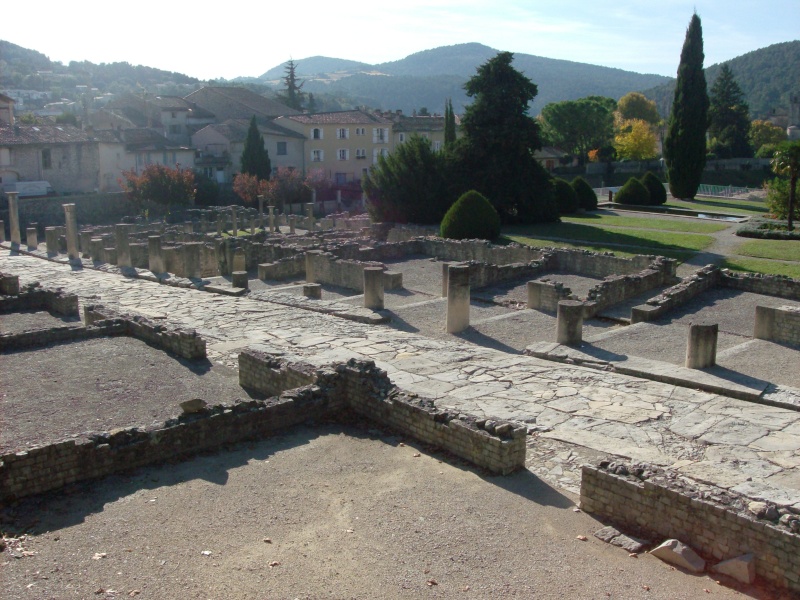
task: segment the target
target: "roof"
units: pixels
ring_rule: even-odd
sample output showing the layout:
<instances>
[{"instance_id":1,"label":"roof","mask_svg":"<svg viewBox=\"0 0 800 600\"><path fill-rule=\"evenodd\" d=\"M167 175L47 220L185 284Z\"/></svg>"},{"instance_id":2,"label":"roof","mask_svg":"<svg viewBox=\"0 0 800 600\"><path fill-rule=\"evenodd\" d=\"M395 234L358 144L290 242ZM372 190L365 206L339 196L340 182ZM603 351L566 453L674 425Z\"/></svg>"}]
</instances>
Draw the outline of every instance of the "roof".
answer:
<instances>
[{"instance_id":1,"label":"roof","mask_svg":"<svg viewBox=\"0 0 800 600\"><path fill-rule=\"evenodd\" d=\"M11 125L0 122L0 145L31 145L54 144L86 143L95 141L95 137L83 130L71 125Z\"/></svg>"},{"instance_id":2,"label":"roof","mask_svg":"<svg viewBox=\"0 0 800 600\"><path fill-rule=\"evenodd\" d=\"M5 103L15 103L14 99L4 94L0 93L0 101L4 102Z\"/></svg>"},{"instance_id":3,"label":"roof","mask_svg":"<svg viewBox=\"0 0 800 600\"><path fill-rule=\"evenodd\" d=\"M163 111L181 111L188 112L190 117L197 118L215 118L214 113L200 106L195 103L178 96L157 96L148 100L153 106L157 106Z\"/></svg>"},{"instance_id":4,"label":"roof","mask_svg":"<svg viewBox=\"0 0 800 600\"><path fill-rule=\"evenodd\" d=\"M258 94L246 88L240 87L212 87L206 86L187 95L184 99L215 114L218 119L222 121L229 119L249 119L254 115L260 120L269 119L279 116L300 114L299 112L277 101Z\"/></svg>"},{"instance_id":5,"label":"roof","mask_svg":"<svg viewBox=\"0 0 800 600\"><path fill-rule=\"evenodd\" d=\"M391 124L392 121L381 116L369 113L359 110L350 110L348 111L341 111L314 113L289 116L287 118L299 123L312 125L317 124L321 125L332 124Z\"/></svg>"},{"instance_id":6,"label":"roof","mask_svg":"<svg viewBox=\"0 0 800 600\"><path fill-rule=\"evenodd\" d=\"M209 128L218 133L230 142L244 142L247 136L250 121L247 119L229 119L223 123L207 125L204 129ZM305 139L304 135L288 129L269 121L258 125L258 129L262 134L268 134Z\"/></svg>"},{"instance_id":7,"label":"roof","mask_svg":"<svg viewBox=\"0 0 800 600\"><path fill-rule=\"evenodd\" d=\"M567 155L566 152L556 147L550 146L546 146L534 152L534 156L537 160L552 159L559 159Z\"/></svg>"},{"instance_id":8,"label":"roof","mask_svg":"<svg viewBox=\"0 0 800 600\"><path fill-rule=\"evenodd\" d=\"M157 131L153 129L145 128L132 128L121 130L121 139L125 144L126 150L139 151L150 150L154 150L158 151L170 149L174 150L185 148L185 147L171 142Z\"/></svg>"},{"instance_id":9,"label":"roof","mask_svg":"<svg viewBox=\"0 0 800 600\"><path fill-rule=\"evenodd\" d=\"M394 121L395 125L393 130L396 132L437 131L443 131L445 127L445 120L443 116L415 116L407 117L403 116Z\"/></svg>"}]
</instances>

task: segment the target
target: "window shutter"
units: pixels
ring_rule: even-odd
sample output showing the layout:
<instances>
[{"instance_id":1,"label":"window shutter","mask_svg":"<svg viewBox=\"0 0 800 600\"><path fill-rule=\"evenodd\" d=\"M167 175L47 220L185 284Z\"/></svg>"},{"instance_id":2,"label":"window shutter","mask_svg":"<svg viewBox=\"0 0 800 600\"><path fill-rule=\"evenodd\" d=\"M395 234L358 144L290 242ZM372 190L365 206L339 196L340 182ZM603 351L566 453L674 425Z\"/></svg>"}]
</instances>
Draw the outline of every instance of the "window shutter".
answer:
<instances>
[{"instance_id":1,"label":"window shutter","mask_svg":"<svg viewBox=\"0 0 800 600\"><path fill-rule=\"evenodd\" d=\"M373 143L377 143L378 141L378 130L377 128L373 128Z\"/></svg>"}]
</instances>

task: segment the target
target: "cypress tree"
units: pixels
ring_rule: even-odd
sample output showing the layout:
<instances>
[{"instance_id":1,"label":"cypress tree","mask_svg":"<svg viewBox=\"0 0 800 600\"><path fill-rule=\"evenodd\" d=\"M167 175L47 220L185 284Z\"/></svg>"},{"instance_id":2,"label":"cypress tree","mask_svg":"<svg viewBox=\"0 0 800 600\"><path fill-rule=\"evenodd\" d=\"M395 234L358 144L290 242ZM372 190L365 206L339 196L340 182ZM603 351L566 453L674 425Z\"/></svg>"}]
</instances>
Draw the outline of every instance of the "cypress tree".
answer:
<instances>
[{"instance_id":1,"label":"cypress tree","mask_svg":"<svg viewBox=\"0 0 800 600\"><path fill-rule=\"evenodd\" d=\"M456 141L456 128L455 117L452 104L452 100L448 99L445 106L444 142L446 146Z\"/></svg>"},{"instance_id":2,"label":"cypress tree","mask_svg":"<svg viewBox=\"0 0 800 600\"><path fill-rule=\"evenodd\" d=\"M261 180L268 180L271 173L271 163L268 152L264 146L264 140L258 129L255 116L254 114L250 123L241 158L241 172L254 175Z\"/></svg>"},{"instance_id":3,"label":"cypress tree","mask_svg":"<svg viewBox=\"0 0 800 600\"><path fill-rule=\"evenodd\" d=\"M669 120L667 136L664 146L664 156L667 166L667 173L671 194L677 198L693 198L699 187L706 158L706 131L708 124L708 114L709 102L703 66L704 55L701 22L699 17L695 12L690 22L681 54L672 109Z\"/></svg>"}]
</instances>

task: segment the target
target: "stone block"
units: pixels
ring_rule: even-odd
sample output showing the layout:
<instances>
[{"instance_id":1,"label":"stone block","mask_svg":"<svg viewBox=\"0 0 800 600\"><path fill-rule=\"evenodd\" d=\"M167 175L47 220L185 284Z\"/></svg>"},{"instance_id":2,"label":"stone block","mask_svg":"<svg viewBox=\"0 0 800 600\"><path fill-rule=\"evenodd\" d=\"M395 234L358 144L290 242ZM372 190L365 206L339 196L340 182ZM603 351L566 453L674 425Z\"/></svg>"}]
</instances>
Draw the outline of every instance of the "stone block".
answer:
<instances>
[{"instance_id":1,"label":"stone block","mask_svg":"<svg viewBox=\"0 0 800 600\"><path fill-rule=\"evenodd\" d=\"M731 577L742 583L751 584L755 579L756 570L754 554L750 553L718 563L711 568L711 570Z\"/></svg>"},{"instance_id":2,"label":"stone block","mask_svg":"<svg viewBox=\"0 0 800 600\"><path fill-rule=\"evenodd\" d=\"M692 548L676 539L668 539L656 548L650 551L650 554L666 562L695 573L702 573L705 569L705 562Z\"/></svg>"}]
</instances>

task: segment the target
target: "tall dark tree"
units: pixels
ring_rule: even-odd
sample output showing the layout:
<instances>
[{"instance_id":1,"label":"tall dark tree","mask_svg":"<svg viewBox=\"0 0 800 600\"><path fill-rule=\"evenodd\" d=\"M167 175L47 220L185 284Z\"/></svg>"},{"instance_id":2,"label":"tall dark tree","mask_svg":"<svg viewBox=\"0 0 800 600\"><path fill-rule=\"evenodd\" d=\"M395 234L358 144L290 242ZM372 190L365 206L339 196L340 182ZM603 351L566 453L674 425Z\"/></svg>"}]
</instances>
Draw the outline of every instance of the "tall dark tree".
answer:
<instances>
[{"instance_id":1,"label":"tall dark tree","mask_svg":"<svg viewBox=\"0 0 800 600\"><path fill-rule=\"evenodd\" d=\"M581 162L585 161L590 150L609 145L613 139L614 127L614 112L618 106L614 99L596 96L591 96L575 100L570 100L548 104L542 109L541 120L545 136L549 143L577 156Z\"/></svg>"},{"instance_id":2,"label":"tall dark tree","mask_svg":"<svg viewBox=\"0 0 800 600\"><path fill-rule=\"evenodd\" d=\"M681 54L673 103L664 148L670 191L674 197L687 199L694 197L699 187L706 159L706 136L709 102L703 66L704 55L701 20L695 12L689 24Z\"/></svg>"},{"instance_id":3,"label":"tall dark tree","mask_svg":"<svg viewBox=\"0 0 800 600\"><path fill-rule=\"evenodd\" d=\"M308 95L308 99L306 108L309 113L313 113L317 111L317 104L315 99L313 93L309 93Z\"/></svg>"},{"instance_id":4,"label":"tall dark tree","mask_svg":"<svg viewBox=\"0 0 800 600\"><path fill-rule=\"evenodd\" d=\"M293 60L289 60L285 67L285 76L283 77L284 87L283 91L279 95L281 101L289 107L299 111L302 110L305 93L301 91L305 82L298 79L296 73L297 65Z\"/></svg>"},{"instance_id":5,"label":"tall dark tree","mask_svg":"<svg viewBox=\"0 0 800 600\"><path fill-rule=\"evenodd\" d=\"M710 92L709 121L709 134L712 141L711 150L720 158L747 158L752 157L752 150L748 137L750 126L749 107L745 100L744 95L731 70L727 64L723 64Z\"/></svg>"},{"instance_id":6,"label":"tall dark tree","mask_svg":"<svg viewBox=\"0 0 800 600\"><path fill-rule=\"evenodd\" d=\"M501 52L478 68L477 72L465 85L466 94L475 100L467 107L461 122L462 136L452 145L451 162L454 197L470 189L478 190L492 202L504 222L541 222L558 220L558 212L548 174L533 156L534 151L542 147L539 126L528 114L530 103L538 93L537 86L520 72L512 67L513 53Z\"/></svg>"},{"instance_id":7,"label":"tall dark tree","mask_svg":"<svg viewBox=\"0 0 800 600\"><path fill-rule=\"evenodd\" d=\"M452 104L452 100L448 98L445 107L444 139L445 146L451 145L456 139L456 127L455 116Z\"/></svg>"},{"instance_id":8,"label":"tall dark tree","mask_svg":"<svg viewBox=\"0 0 800 600\"><path fill-rule=\"evenodd\" d=\"M271 172L271 162L267 151L264 145L264 140L257 126L255 114L251 119L241 158L241 172L256 176L260 180L268 180Z\"/></svg>"}]
</instances>

